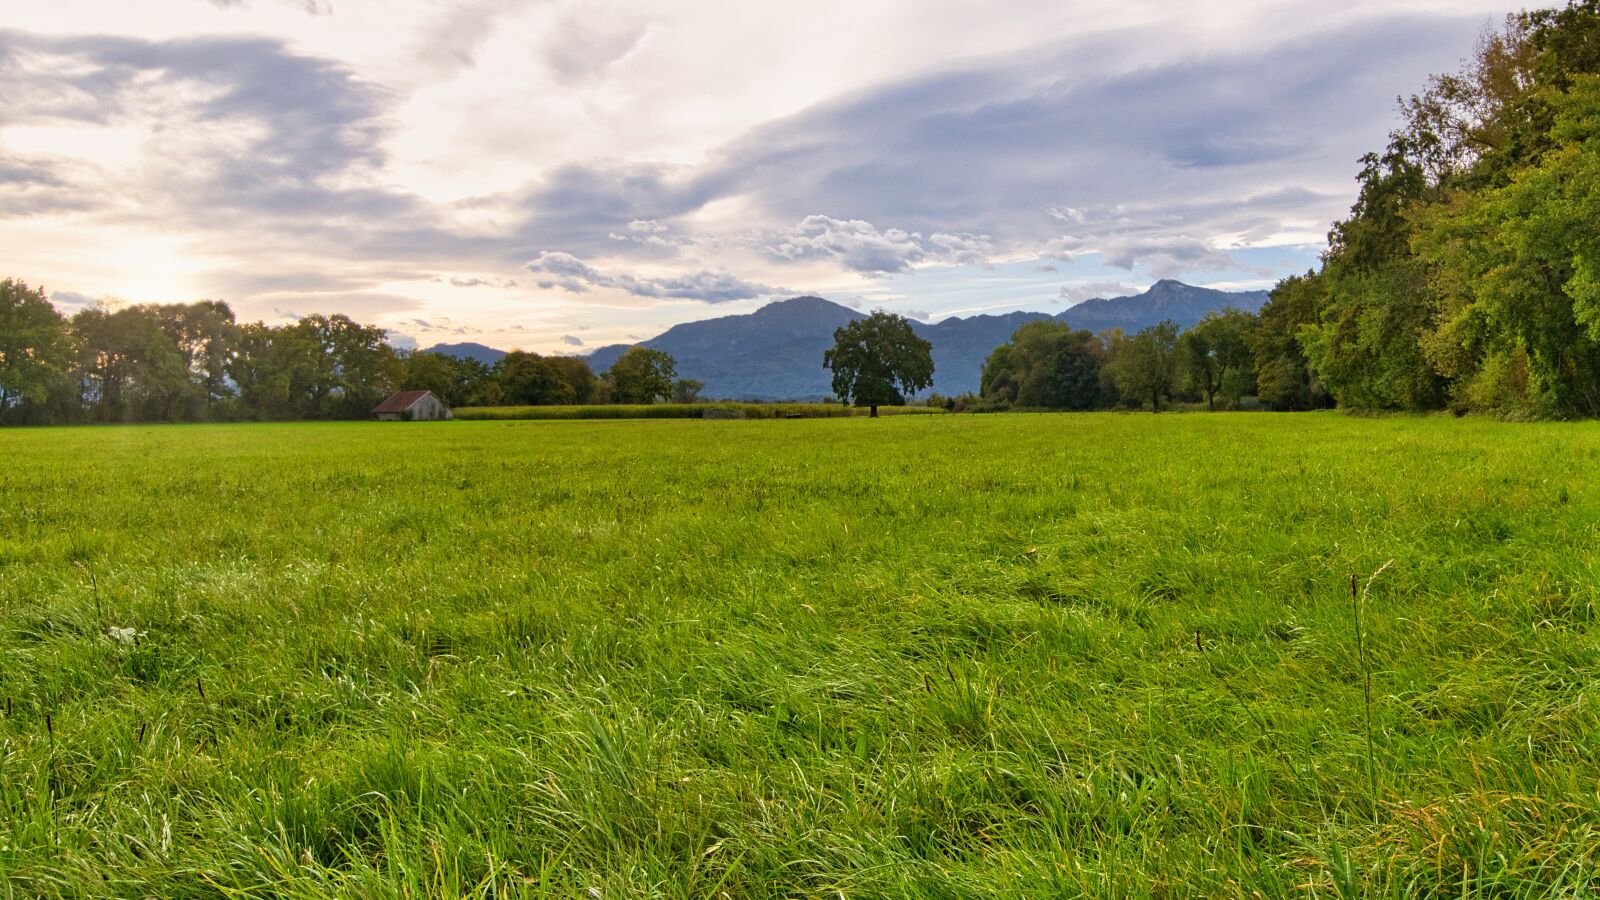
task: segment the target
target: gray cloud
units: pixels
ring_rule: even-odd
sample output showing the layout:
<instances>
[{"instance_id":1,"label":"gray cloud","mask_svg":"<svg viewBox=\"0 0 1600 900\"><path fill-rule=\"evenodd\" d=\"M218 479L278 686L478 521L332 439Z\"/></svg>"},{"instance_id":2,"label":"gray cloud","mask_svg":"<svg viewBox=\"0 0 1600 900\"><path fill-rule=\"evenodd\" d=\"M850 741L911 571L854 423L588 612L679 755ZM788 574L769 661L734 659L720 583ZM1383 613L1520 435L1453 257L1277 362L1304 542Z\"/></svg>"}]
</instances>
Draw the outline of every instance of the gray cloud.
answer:
<instances>
[{"instance_id":1,"label":"gray cloud","mask_svg":"<svg viewBox=\"0 0 1600 900\"><path fill-rule=\"evenodd\" d=\"M0 212L12 216L21 216L47 213L88 211L101 205L93 196L75 188L70 166L52 161L11 156L0 156Z\"/></svg>"},{"instance_id":2,"label":"gray cloud","mask_svg":"<svg viewBox=\"0 0 1600 900\"><path fill-rule=\"evenodd\" d=\"M313 314L331 315L341 313L355 319L369 321L375 315L421 309L422 303L416 299L399 295L370 292L350 292L346 293L287 295L278 297L248 300L234 305L242 320L265 315L270 312L280 318L296 319Z\"/></svg>"},{"instance_id":3,"label":"gray cloud","mask_svg":"<svg viewBox=\"0 0 1600 900\"><path fill-rule=\"evenodd\" d=\"M530 212L517 237L531 246L561 244L573 253L668 260L703 237L684 233L677 222L716 200L738 196L770 220L798 222L793 228L755 228L755 245L777 261L831 260L846 270L866 274L902 273L924 264L981 265L998 255L1033 255L1066 261L1096 251L1109 263L1160 278L1239 265L1214 239L1223 234L1246 243L1265 241L1310 221L1325 223L1342 214L1346 195L1310 185L1347 185L1360 154L1380 144L1390 125L1393 87L1416 84L1442 59L1454 59L1479 25L1475 19L1394 16L1275 46L1118 71L1118 58L1144 33L1065 44L1034 55L980 61L871 90L757 128L698 169L635 163L574 164L552 172L518 200Z\"/></svg>"},{"instance_id":4,"label":"gray cloud","mask_svg":"<svg viewBox=\"0 0 1600 900\"><path fill-rule=\"evenodd\" d=\"M573 335L563 335L560 339L564 345L575 347L581 347L585 346L585 342L580 338Z\"/></svg>"},{"instance_id":5,"label":"gray cloud","mask_svg":"<svg viewBox=\"0 0 1600 900\"><path fill-rule=\"evenodd\" d=\"M1189 271L1204 270L1225 270L1239 265L1228 253L1216 249L1199 239L1180 235L1173 238L1157 239L1114 239L1103 249L1103 260L1108 265L1131 270L1142 266L1155 278L1175 277Z\"/></svg>"},{"instance_id":6,"label":"gray cloud","mask_svg":"<svg viewBox=\"0 0 1600 900\"><path fill-rule=\"evenodd\" d=\"M388 129L386 115L394 99L386 90L364 82L338 63L292 52L279 42L255 38L211 37L161 41L95 36L58 37L0 30L0 59L9 60L6 79L0 80L0 120L7 124L56 125L64 121L104 125L137 124L160 135L160 147L132 180L123 180L110 192L91 168L26 169L37 187L39 175L49 174L60 191L79 199L78 207L166 223L176 217L205 222L209 234L240 228L255 245L265 240L295 243L324 252L330 245L368 257L400 258L401 248L460 249L468 244L441 226L442 215L410 195L370 185L386 158L380 144ZM0 183L0 203L14 209L24 196L12 179Z\"/></svg>"},{"instance_id":7,"label":"gray cloud","mask_svg":"<svg viewBox=\"0 0 1600 900\"><path fill-rule=\"evenodd\" d=\"M1060 289L1059 298L1073 303L1093 299L1104 299L1136 295L1143 292L1143 288L1112 281L1098 281L1065 286Z\"/></svg>"},{"instance_id":8,"label":"gray cloud","mask_svg":"<svg viewBox=\"0 0 1600 900\"><path fill-rule=\"evenodd\" d=\"M924 239L923 234L893 228L881 229L865 220L841 220L822 215L805 216L790 232L774 236L764 247L771 255L787 260L832 259L848 270L868 274L908 272L914 264L927 261L986 266L994 247L987 235L936 233Z\"/></svg>"},{"instance_id":9,"label":"gray cloud","mask_svg":"<svg viewBox=\"0 0 1600 900\"><path fill-rule=\"evenodd\" d=\"M54 291L49 296L50 302L65 313L70 314L82 309L94 306L99 303L101 298L91 297L82 293L67 291Z\"/></svg>"},{"instance_id":10,"label":"gray cloud","mask_svg":"<svg viewBox=\"0 0 1600 900\"><path fill-rule=\"evenodd\" d=\"M1391 124L1394 87L1416 85L1441 60L1456 59L1479 25L1477 19L1394 16L1260 49L1193 58L1118 73L1117 56L1149 36L1137 33L1072 44L1027 57L975 61L960 71L935 72L813 109L757 129L727 151L718 179L776 217L873 223L875 234L851 235L850 249L835 251L845 265L857 270L898 271L917 260L901 235L959 230L985 233L997 249L1057 256L1104 249L1122 262L1178 270L1224 264L1219 252L1198 252L1189 239L1253 229L1256 236L1278 231L1288 218L1330 220L1343 212L1341 200L1303 184L1348 184L1360 154L1380 145ZM786 255L804 259L817 249L802 239Z\"/></svg>"},{"instance_id":11,"label":"gray cloud","mask_svg":"<svg viewBox=\"0 0 1600 900\"><path fill-rule=\"evenodd\" d=\"M46 161L21 159L16 157L0 156L0 185L14 185L48 187L60 187L65 183L56 172L55 167Z\"/></svg>"},{"instance_id":12,"label":"gray cloud","mask_svg":"<svg viewBox=\"0 0 1600 900\"><path fill-rule=\"evenodd\" d=\"M626 21L618 10L596 10L587 4L569 13L546 35L541 47L544 60L551 70L563 81L575 81L597 75L633 51L644 38L648 30L648 22Z\"/></svg>"},{"instance_id":13,"label":"gray cloud","mask_svg":"<svg viewBox=\"0 0 1600 900\"><path fill-rule=\"evenodd\" d=\"M492 35L496 18L501 11L496 3L456 3L448 6L425 29L411 50L412 56L439 75L453 74L474 65L479 47Z\"/></svg>"},{"instance_id":14,"label":"gray cloud","mask_svg":"<svg viewBox=\"0 0 1600 900\"><path fill-rule=\"evenodd\" d=\"M436 333L443 333L455 335L462 335L475 334L476 330L455 325L447 318L434 319L413 318L408 320L409 324L422 331Z\"/></svg>"},{"instance_id":15,"label":"gray cloud","mask_svg":"<svg viewBox=\"0 0 1600 900\"><path fill-rule=\"evenodd\" d=\"M504 289L516 288L517 284L515 280L507 279L471 277L465 278L453 277L447 282L452 286L460 288L485 287L492 287Z\"/></svg>"},{"instance_id":16,"label":"gray cloud","mask_svg":"<svg viewBox=\"0 0 1600 900\"><path fill-rule=\"evenodd\" d=\"M298 8L310 15L324 16L333 14L333 8L330 0L274 0L280 5ZM253 5L247 0L209 0L213 5L222 9L241 9Z\"/></svg>"},{"instance_id":17,"label":"gray cloud","mask_svg":"<svg viewBox=\"0 0 1600 900\"><path fill-rule=\"evenodd\" d=\"M606 162L562 165L542 176L534 185L517 193L513 203L527 214L510 239L515 257L526 258L528 249L558 245L585 256L613 255L623 249L639 259L666 259L676 256L681 240L666 240L663 232L638 232L631 227L640 222L663 226L733 192L728 176L716 169L697 170L689 167L647 163ZM664 238L658 242L647 239L652 236Z\"/></svg>"},{"instance_id":18,"label":"gray cloud","mask_svg":"<svg viewBox=\"0 0 1600 900\"><path fill-rule=\"evenodd\" d=\"M596 288L620 290L635 296L662 299L683 299L714 303L777 295L786 292L782 289L743 280L725 271L703 271L687 275L656 278L640 278L630 275L601 272L572 254L559 251L542 252L524 266L528 271L545 276L538 283L541 288L549 289L557 287L572 293L583 293Z\"/></svg>"}]
</instances>

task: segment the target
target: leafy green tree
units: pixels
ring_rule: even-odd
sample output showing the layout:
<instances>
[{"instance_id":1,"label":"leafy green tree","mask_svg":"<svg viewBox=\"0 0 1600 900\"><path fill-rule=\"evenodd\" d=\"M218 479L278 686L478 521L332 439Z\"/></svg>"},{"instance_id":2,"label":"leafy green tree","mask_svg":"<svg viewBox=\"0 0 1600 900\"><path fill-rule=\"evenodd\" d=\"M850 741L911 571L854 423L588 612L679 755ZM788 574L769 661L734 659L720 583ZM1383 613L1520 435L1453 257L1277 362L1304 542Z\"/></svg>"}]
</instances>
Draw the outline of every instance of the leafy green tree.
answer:
<instances>
[{"instance_id":1,"label":"leafy green tree","mask_svg":"<svg viewBox=\"0 0 1600 900\"><path fill-rule=\"evenodd\" d=\"M552 370L564 386L563 393L571 399L565 402L577 404L589 404L597 402L599 387L599 380L586 359L573 356L552 356L546 358Z\"/></svg>"},{"instance_id":2,"label":"leafy green tree","mask_svg":"<svg viewBox=\"0 0 1600 900\"><path fill-rule=\"evenodd\" d=\"M1501 180L1519 158L1536 149L1524 140L1535 118L1545 117L1535 97L1539 48L1533 38L1537 17L1523 14L1508 16L1502 29L1484 35L1473 55L1458 73L1431 76L1425 89L1400 104L1406 122L1399 131L1411 157L1432 185L1490 184Z\"/></svg>"},{"instance_id":3,"label":"leafy green tree","mask_svg":"<svg viewBox=\"0 0 1600 900\"><path fill-rule=\"evenodd\" d=\"M1403 135L1396 135L1386 152L1364 156L1358 199L1348 218L1334 225L1320 278L1326 282L1326 300L1318 322L1304 328L1298 336L1310 367L1342 405L1363 408L1424 410L1442 407L1446 386L1420 349L1419 336L1431 325L1435 303L1425 264L1411 252L1412 212L1430 196L1425 173Z\"/></svg>"},{"instance_id":4,"label":"leafy green tree","mask_svg":"<svg viewBox=\"0 0 1600 900\"><path fill-rule=\"evenodd\" d=\"M503 395L501 389L494 381L490 367L475 359L425 351L416 351L402 356L402 374L398 383L402 389L430 390L452 407L499 404Z\"/></svg>"},{"instance_id":5,"label":"leafy green tree","mask_svg":"<svg viewBox=\"0 0 1600 900\"><path fill-rule=\"evenodd\" d=\"M1153 412L1159 413L1162 400L1171 394L1177 372L1177 346L1179 331L1176 324L1169 320L1144 329L1123 341L1112 364L1112 372L1121 393L1126 398L1143 398L1150 401Z\"/></svg>"},{"instance_id":6,"label":"leafy green tree","mask_svg":"<svg viewBox=\"0 0 1600 900\"><path fill-rule=\"evenodd\" d=\"M991 403L1015 403L1019 391L1020 383L1025 374L1025 363L1016 353L1014 341L1002 344L992 350L986 359L980 377L979 397Z\"/></svg>"},{"instance_id":7,"label":"leafy green tree","mask_svg":"<svg viewBox=\"0 0 1600 900\"><path fill-rule=\"evenodd\" d=\"M457 359L453 357L437 353L422 351L398 352L401 373L396 386L401 390L428 390L450 406L461 405L456 392Z\"/></svg>"},{"instance_id":8,"label":"leafy green tree","mask_svg":"<svg viewBox=\"0 0 1600 900\"><path fill-rule=\"evenodd\" d=\"M392 391L401 373L399 362L383 328L359 324L343 314L305 316L288 328L301 352L297 373L304 379L293 384L293 398L305 416L327 418L365 418L373 407ZM305 351L315 347L315 358L306 360Z\"/></svg>"},{"instance_id":9,"label":"leafy green tree","mask_svg":"<svg viewBox=\"0 0 1600 900\"><path fill-rule=\"evenodd\" d=\"M1105 355L1103 345L1088 331L1076 331L1062 323L1046 320L1037 320L1023 325L1013 335L1010 342L995 349L985 362L980 389L983 399L992 403L1002 402L1024 407L1085 410L1097 407L1101 401L1101 369Z\"/></svg>"},{"instance_id":10,"label":"leafy green tree","mask_svg":"<svg viewBox=\"0 0 1600 900\"><path fill-rule=\"evenodd\" d=\"M584 404L593 402L596 391L596 378L585 360L573 357L543 356L523 351L513 351L499 361L493 371L504 402L519 405L547 405Z\"/></svg>"},{"instance_id":11,"label":"leafy green tree","mask_svg":"<svg viewBox=\"0 0 1600 900\"><path fill-rule=\"evenodd\" d=\"M258 322L244 325L240 330L237 354L228 367L229 375L237 389L241 406L248 417L260 419L290 419L310 415L306 399L320 366L321 347L306 332L290 327L274 327Z\"/></svg>"},{"instance_id":12,"label":"leafy green tree","mask_svg":"<svg viewBox=\"0 0 1600 900\"><path fill-rule=\"evenodd\" d=\"M701 399L701 392L704 388L704 381L684 378L676 380L673 385L671 398L674 403L695 403Z\"/></svg>"},{"instance_id":13,"label":"leafy green tree","mask_svg":"<svg viewBox=\"0 0 1600 900\"><path fill-rule=\"evenodd\" d=\"M676 375L676 362L671 356L661 351L636 346L629 349L607 371L605 378L609 383L612 402L624 404L649 404L671 396Z\"/></svg>"},{"instance_id":14,"label":"leafy green tree","mask_svg":"<svg viewBox=\"0 0 1600 900\"><path fill-rule=\"evenodd\" d=\"M1327 304L1325 281L1314 271L1286 278L1273 289L1268 301L1258 313L1256 326L1251 337L1251 351L1257 395L1261 402L1276 410L1308 410L1331 405L1333 401L1311 371L1299 339L1302 332L1320 321L1322 308Z\"/></svg>"},{"instance_id":15,"label":"leafy green tree","mask_svg":"<svg viewBox=\"0 0 1600 900\"><path fill-rule=\"evenodd\" d=\"M835 346L824 352L823 367L832 370L832 391L846 403L870 407L870 415L877 418L879 405L904 405L904 394L931 387L934 369L929 342L915 335L908 318L878 311L835 330Z\"/></svg>"},{"instance_id":16,"label":"leafy green tree","mask_svg":"<svg viewBox=\"0 0 1600 900\"><path fill-rule=\"evenodd\" d=\"M75 393L68 379L71 363L72 348L66 320L48 301L42 288L29 288L25 283L8 278L0 282L0 423L47 421L70 401L75 406Z\"/></svg>"},{"instance_id":17,"label":"leafy green tree","mask_svg":"<svg viewBox=\"0 0 1600 900\"><path fill-rule=\"evenodd\" d=\"M103 304L78 312L70 322L79 350L77 370L81 378L82 396L96 421L157 421L178 418L190 407L194 392L187 363L177 344L162 327L154 305L112 306Z\"/></svg>"},{"instance_id":18,"label":"leafy green tree","mask_svg":"<svg viewBox=\"0 0 1600 900\"><path fill-rule=\"evenodd\" d=\"M173 342L182 356L190 376L191 390L186 393L190 405L182 417L196 419L214 416L218 407L235 396L228 377L228 370L237 351L239 329L232 309L222 301L201 301L188 304L162 304L149 308L161 328Z\"/></svg>"},{"instance_id":19,"label":"leafy green tree","mask_svg":"<svg viewBox=\"0 0 1600 900\"><path fill-rule=\"evenodd\" d=\"M538 354L522 351L511 351L495 365L495 377L501 388L503 402L513 405L557 405L571 401L554 367Z\"/></svg>"},{"instance_id":20,"label":"leafy green tree","mask_svg":"<svg viewBox=\"0 0 1600 900\"><path fill-rule=\"evenodd\" d=\"M1215 398L1220 392L1232 407L1236 407L1243 395L1253 391L1253 364L1250 343L1256 320L1253 315L1231 308L1210 312L1198 323L1180 336L1178 344L1181 371L1187 386L1205 398L1209 410L1215 410Z\"/></svg>"}]
</instances>

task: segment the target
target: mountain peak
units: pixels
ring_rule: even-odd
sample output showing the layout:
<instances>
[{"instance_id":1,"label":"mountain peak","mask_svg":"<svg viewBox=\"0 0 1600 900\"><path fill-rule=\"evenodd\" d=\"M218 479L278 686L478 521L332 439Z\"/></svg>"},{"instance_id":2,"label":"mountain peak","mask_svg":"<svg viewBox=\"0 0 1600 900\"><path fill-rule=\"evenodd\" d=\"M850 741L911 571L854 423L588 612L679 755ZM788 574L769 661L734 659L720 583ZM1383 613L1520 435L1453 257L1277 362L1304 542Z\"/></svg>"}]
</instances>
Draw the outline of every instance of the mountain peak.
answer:
<instances>
[{"instance_id":1,"label":"mountain peak","mask_svg":"<svg viewBox=\"0 0 1600 900\"><path fill-rule=\"evenodd\" d=\"M828 311L841 310L855 315L854 311L835 302L812 295L803 295L769 303L756 310L752 315L759 315L776 312L801 311Z\"/></svg>"}]
</instances>

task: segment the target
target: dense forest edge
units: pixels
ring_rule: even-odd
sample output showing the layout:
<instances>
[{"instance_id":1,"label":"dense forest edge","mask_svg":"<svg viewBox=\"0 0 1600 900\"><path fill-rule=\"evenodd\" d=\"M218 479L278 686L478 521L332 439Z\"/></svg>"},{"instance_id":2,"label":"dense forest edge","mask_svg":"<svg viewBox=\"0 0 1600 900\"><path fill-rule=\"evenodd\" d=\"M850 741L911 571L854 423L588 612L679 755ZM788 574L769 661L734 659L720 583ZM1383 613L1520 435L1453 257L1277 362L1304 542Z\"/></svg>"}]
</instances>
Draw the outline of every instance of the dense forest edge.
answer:
<instances>
[{"instance_id":1,"label":"dense forest edge","mask_svg":"<svg viewBox=\"0 0 1600 900\"><path fill-rule=\"evenodd\" d=\"M1358 198L1348 217L1334 224L1319 269L1281 280L1259 313L1225 309L1185 331L1168 322L1135 333L1075 331L1059 322L1029 322L988 357L979 395L930 401L954 409L1159 409L1176 399L1222 408L1449 411L1519 419L1600 417L1600 206L1600 0L1581 0L1566 7L1514 14L1484 36L1458 72L1431 77L1420 92L1400 101L1402 120L1383 150L1360 159ZM239 323L226 302L95 306L66 317L48 302L44 290L11 278L0 283L0 424L364 418L392 389L430 389L454 406L628 404L697 401L701 384L676 377L670 356L636 347L598 376L582 358L514 352L493 365L443 354L395 349L382 329L338 315L311 315L290 324Z\"/></svg>"}]
</instances>

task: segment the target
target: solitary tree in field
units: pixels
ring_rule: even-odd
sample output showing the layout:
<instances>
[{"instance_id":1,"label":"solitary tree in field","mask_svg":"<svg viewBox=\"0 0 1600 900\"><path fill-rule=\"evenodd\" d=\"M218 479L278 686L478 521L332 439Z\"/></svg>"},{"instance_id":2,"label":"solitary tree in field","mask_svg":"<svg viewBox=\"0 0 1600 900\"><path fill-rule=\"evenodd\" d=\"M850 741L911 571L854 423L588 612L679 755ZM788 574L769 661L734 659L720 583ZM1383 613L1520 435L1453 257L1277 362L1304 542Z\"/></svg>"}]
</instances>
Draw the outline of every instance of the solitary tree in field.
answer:
<instances>
[{"instance_id":1,"label":"solitary tree in field","mask_svg":"<svg viewBox=\"0 0 1600 900\"><path fill-rule=\"evenodd\" d=\"M623 354L608 370L605 377L610 382L612 401L619 403L649 404L671 395L676 375L676 362L671 356L661 351L640 347L633 347Z\"/></svg>"},{"instance_id":2,"label":"solitary tree in field","mask_svg":"<svg viewBox=\"0 0 1600 900\"><path fill-rule=\"evenodd\" d=\"M823 366L833 372L832 391L846 403L870 407L872 417L876 417L878 405L904 405L904 393L911 393L931 386L934 367L931 357L931 343L916 336L905 317L880 311L835 330L835 346L824 353Z\"/></svg>"}]
</instances>

